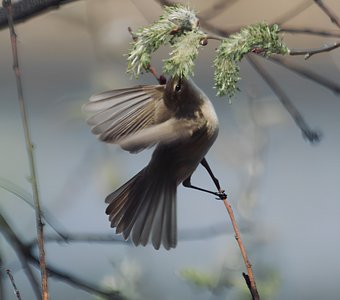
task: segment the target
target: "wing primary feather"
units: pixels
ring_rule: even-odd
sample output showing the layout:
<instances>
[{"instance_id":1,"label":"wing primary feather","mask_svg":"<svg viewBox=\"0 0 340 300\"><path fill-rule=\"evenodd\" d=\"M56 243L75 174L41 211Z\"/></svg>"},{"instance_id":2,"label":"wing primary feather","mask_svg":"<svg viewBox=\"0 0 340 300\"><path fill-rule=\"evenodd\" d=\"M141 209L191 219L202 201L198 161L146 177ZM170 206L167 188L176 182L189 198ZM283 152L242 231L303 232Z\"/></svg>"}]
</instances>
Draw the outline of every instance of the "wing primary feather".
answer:
<instances>
[{"instance_id":1,"label":"wing primary feather","mask_svg":"<svg viewBox=\"0 0 340 300\"><path fill-rule=\"evenodd\" d=\"M142 98L138 101L136 101L132 104L126 107L122 107L122 108L116 111L115 109L120 105L124 103L119 103L100 111L89 118L87 119L87 123L91 125L99 126L108 121L111 120L128 111L136 106L143 104L146 100L150 99L150 95L144 95L144 98ZM130 100L134 100L139 98L142 96L138 95L140 96L137 96Z\"/></svg>"}]
</instances>

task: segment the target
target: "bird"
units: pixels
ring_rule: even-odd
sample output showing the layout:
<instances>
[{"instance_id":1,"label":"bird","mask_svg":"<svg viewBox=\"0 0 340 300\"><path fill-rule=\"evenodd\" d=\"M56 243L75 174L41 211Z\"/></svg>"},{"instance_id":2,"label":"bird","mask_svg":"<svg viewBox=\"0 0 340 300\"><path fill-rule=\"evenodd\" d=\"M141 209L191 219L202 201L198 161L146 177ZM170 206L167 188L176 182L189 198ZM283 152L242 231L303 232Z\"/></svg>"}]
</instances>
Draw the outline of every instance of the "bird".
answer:
<instances>
[{"instance_id":1,"label":"bird","mask_svg":"<svg viewBox=\"0 0 340 300\"><path fill-rule=\"evenodd\" d=\"M177 188L181 183L185 186L207 191L203 189L192 186L190 180L191 176L200 163L205 160L205 156L217 137L219 129L217 115L211 102L205 93L189 78L171 77L165 84L149 85L142 85L114 90L94 95L89 100L83 107L85 111L92 114L87 120L92 132L101 141L118 145L123 149L132 153L137 153L145 149L155 146L151 159L145 168L144 168L124 184L106 197L105 201L108 205L105 212L108 216L112 228L126 240L130 238L135 246L141 245L146 246L150 241L155 249L159 249L161 245L167 250L177 247L177 217L176 200ZM221 196L219 193L211 193Z\"/></svg>"}]
</instances>

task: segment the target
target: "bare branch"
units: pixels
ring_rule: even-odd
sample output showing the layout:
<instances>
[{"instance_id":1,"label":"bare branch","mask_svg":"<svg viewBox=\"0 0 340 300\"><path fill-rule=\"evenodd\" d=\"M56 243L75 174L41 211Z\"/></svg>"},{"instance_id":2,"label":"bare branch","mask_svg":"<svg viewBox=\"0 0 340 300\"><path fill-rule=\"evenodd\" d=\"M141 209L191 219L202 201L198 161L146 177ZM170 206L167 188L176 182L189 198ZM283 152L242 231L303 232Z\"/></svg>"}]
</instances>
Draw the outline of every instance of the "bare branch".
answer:
<instances>
[{"instance_id":1,"label":"bare branch","mask_svg":"<svg viewBox=\"0 0 340 300\"><path fill-rule=\"evenodd\" d=\"M81 233L76 234L70 233L63 233L62 237L54 234L50 234L45 236L45 242L48 243L54 242L59 243L104 243L129 245L129 246L133 245L130 242L126 241L120 236L114 236L111 234L91 234L85 233L81 234ZM31 253L33 250L33 248L37 246L37 242L34 238L31 242L27 243L27 246Z\"/></svg>"},{"instance_id":2,"label":"bare branch","mask_svg":"<svg viewBox=\"0 0 340 300\"><path fill-rule=\"evenodd\" d=\"M34 206L32 196L23 189L23 188L8 180L0 177L0 188L1 188L17 197L18 198L22 200L32 208L34 209ZM61 225L51 213L45 208L43 208L42 211L42 216L44 220L56 233L62 237L62 227Z\"/></svg>"},{"instance_id":3,"label":"bare branch","mask_svg":"<svg viewBox=\"0 0 340 300\"><path fill-rule=\"evenodd\" d=\"M34 0L23 0L13 4L13 19L16 23L20 23L28 20L39 15L47 12L51 10L58 9L62 5L76 1L78 0L38 0L40 1ZM8 27L8 23L5 9L0 7L0 30ZM4 3L8 0L3 0Z\"/></svg>"},{"instance_id":4,"label":"bare branch","mask_svg":"<svg viewBox=\"0 0 340 300\"><path fill-rule=\"evenodd\" d=\"M7 268L6 272L9 278L13 288L14 292L14 295L15 293L17 299L20 300L21 300L21 299L20 293L15 283L14 277L13 276L9 268L8 270Z\"/></svg>"},{"instance_id":5,"label":"bare branch","mask_svg":"<svg viewBox=\"0 0 340 300\"><path fill-rule=\"evenodd\" d=\"M322 0L314 0L314 1L326 15L330 18L331 22L335 24L339 29L340 27L340 19L324 4Z\"/></svg>"},{"instance_id":6,"label":"bare branch","mask_svg":"<svg viewBox=\"0 0 340 300\"><path fill-rule=\"evenodd\" d=\"M232 223L233 228L235 233L235 238L239 246L242 257L244 262L247 269L247 271L248 275L243 273L243 277L244 277L249 290L252 296L252 300L260 300L260 297L258 292L257 289L255 280L251 264L250 263L243 242L241 238L239 229L231 206L226 197L223 201L223 202L227 210Z\"/></svg>"},{"instance_id":7,"label":"bare branch","mask_svg":"<svg viewBox=\"0 0 340 300\"><path fill-rule=\"evenodd\" d=\"M39 255L42 283L42 300L48 300L48 280L46 268L44 240L44 233L41 212L36 169L33 146L31 139L27 112L24 99L21 78L21 72L19 66L16 32L15 32L13 20L13 8L11 0L4 0L3 5L6 11L8 20L11 41L13 60L13 69L15 74L17 87L18 97L24 132L30 171L30 178L32 189L35 208L37 235L39 246Z\"/></svg>"},{"instance_id":8,"label":"bare branch","mask_svg":"<svg viewBox=\"0 0 340 300\"><path fill-rule=\"evenodd\" d=\"M335 42L334 44L330 45L326 45L322 47L313 49L291 49L289 53L289 55L295 56L300 55L304 55L305 57L305 59L307 59L316 54L327 52L329 52L335 49L340 47L340 42Z\"/></svg>"},{"instance_id":9,"label":"bare branch","mask_svg":"<svg viewBox=\"0 0 340 300\"><path fill-rule=\"evenodd\" d=\"M109 291L101 288L90 283L88 283L74 276L50 266L47 266L47 270L50 275L69 284L93 294L95 294L109 300L123 300L125 299L119 292L115 291ZM2 232L7 241L10 243L19 257L22 264L26 272L27 265L30 271L31 266L27 262L31 262L38 266L39 266L39 261L36 257L32 255L30 247L23 243L15 233L6 221L2 214L0 212L0 232ZM41 294L39 290L39 286L37 283L36 285L38 289L37 299L41 298Z\"/></svg>"},{"instance_id":10,"label":"bare branch","mask_svg":"<svg viewBox=\"0 0 340 300\"><path fill-rule=\"evenodd\" d=\"M26 256L27 251L25 246L11 228L1 213L0 214L0 233L1 231L8 242L9 242L15 251L18 257L25 272L27 277L29 280L37 298L38 299L42 298L41 297L41 293L38 281L35 276L31 267L28 263Z\"/></svg>"},{"instance_id":11,"label":"bare branch","mask_svg":"<svg viewBox=\"0 0 340 300\"><path fill-rule=\"evenodd\" d=\"M62 236L53 234L45 235L45 242L48 243L52 242L61 243L111 243L109 244L116 243L131 246L133 244L129 241L125 241L122 237L117 235L107 234L78 233L76 234L63 232ZM198 228L190 229L183 229L179 231L179 241L189 241L202 240L216 237L217 236L226 234L225 229L225 224L216 223L218 224ZM33 239L32 241L26 244L26 246L31 253L37 244L36 239ZM245 231L249 230L249 228L245 226L243 229Z\"/></svg>"},{"instance_id":12,"label":"bare branch","mask_svg":"<svg viewBox=\"0 0 340 300\"><path fill-rule=\"evenodd\" d=\"M48 266L47 268L49 275L66 283L70 285L83 290L87 292L104 298L110 300L127 300L119 292L112 290L106 290L91 283L86 282L83 280L75 276L51 266ZM39 266L39 260L30 253L26 256L28 260L38 266Z\"/></svg>"},{"instance_id":13,"label":"bare branch","mask_svg":"<svg viewBox=\"0 0 340 300\"><path fill-rule=\"evenodd\" d=\"M303 137L307 139L312 143L315 143L320 141L321 136L318 132L311 130L301 114L300 113L284 91L278 84L274 79L257 61L252 55L247 55L247 59L254 68L267 83L274 93L275 93L282 104L286 109L302 132Z\"/></svg>"}]
</instances>

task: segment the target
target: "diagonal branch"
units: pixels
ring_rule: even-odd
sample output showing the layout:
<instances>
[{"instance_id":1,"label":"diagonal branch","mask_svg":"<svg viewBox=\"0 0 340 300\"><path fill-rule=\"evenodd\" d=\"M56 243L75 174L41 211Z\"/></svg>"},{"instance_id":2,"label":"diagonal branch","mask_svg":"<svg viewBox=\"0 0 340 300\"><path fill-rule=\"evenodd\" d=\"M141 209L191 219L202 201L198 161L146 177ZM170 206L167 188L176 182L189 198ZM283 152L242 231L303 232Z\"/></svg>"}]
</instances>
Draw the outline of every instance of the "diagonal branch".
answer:
<instances>
[{"instance_id":1,"label":"diagonal branch","mask_svg":"<svg viewBox=\"0 0 340 300\"><path fill-rule=\"evenodd\" d=\"M41 293L38 280L36 278L31 267L28 263L27 259L26 258L26 248L25 246L20 240L11 228L9 224L7 222L2 214L0 212L0 232L2 232L7 241L8 241L15 251L18 257L25 272L27 277L29 280L37 298L38 299L42 298L41 297Z\"/></svg>"},{"instance_id":2,"label":"diagonal branch","mask_svg":"<svg viewBox=\"0 0 340 300\"><path fill-rule=\"evenodd\" d=\"M260 297L257 289L255 280L252 268L252 266L248 258L245 247L241 238L239 229L232 209L231 205L227 199L226 197L223 201L223 202L227 210L232 223L233 228L235 233L235 238L239 246L241 254L247 270L247 274L243 273L242 274L244 278L250 292L253 300L260 300Z\"/></svg>"},{"instance_id":3,"label":"diagonal branch","mask_svg":"<svg viewBox=\"0 0 340 300\"><path fill-rule=\"evenodd\" d=\"M28 193L22 188L14 183L4 178L0 178L0 188L1 188L17 197L18 198L22 200L32 208L34 209L34 206L32 196ZM62 227L61 225L51 213L45 208L43 208L42 216L45 222L61 237L62 237Z\"/></svg>"},{"instance_id":4,"label":"diagonal branch","mask_svg":"<svg viewBox=\"0 0 340 300\"><path fill-rule=\"evenodd\" d=\"M83 290L89 293L94 294L108 300L126 300L119 292L112 290L105 290L91 283L85 282L84 280L80 279L75 276L51 266L47 267L49 275L66 283L70 285ZM38 266L39 266L39 260L31 254L27 254L27 259L31 262Z\"/></svg>"},{"instance_id":5,"label":"diagonal branch","mask_svg":"<svg viewBox=\"0 0 340 300\"><path fill-rule=\"evenodd\" d=\"M326 15L330 18L331 22L335 24L339 29L340 27L340 19L324 4L322 0L314 0L314 1Z\"/></svg>"},{"instance_id":6,"label":"diagonal branch","mask_svg":"<svg viewBox=\"0 0 340 300\"><path fill-rule=\"evenodd\" d=\"M13 276L9 268L8 270L7 268L6 272L9 278L13 288L14 292L14 295L15 293L17 299L20 300L21 300L21 296L19 291L17 287Z\"/></svg>"},{"instance_id":7,"label":"diagonal branch","mask_svg":"<svg viewBox=\"0 0 340 300\"><path fill-rule=\"evenodd\" d=\"M247 59L252 66L256 70L277 96L282 104L286 109L302 132L303 137L307 139L312 143L320 142L321 135L317 132L312 130L306 122L303 117L292 102L284 91L273 78L252 55L247 55Z\"/></svg>"},{"instance_id":8,"label":"diagonal branch","mask_svg":"<svg viewBox=\"0 0 340 300\"><path fill-rule=\"evenodd\" d=\"M115 291L106 290L102 289L94 284L88 283L80 279L73 275L67 273L51 266L47 266L47 270L50 275L66 283L86 291L93 294L97 295L109 300L123 300L125 299L119 292ZM39 267L39 261L36 257L32 255L30 247L23 243L15 233L0 212L0 233L1 231L8 242L9 242L17 254L27 274L27 270L29 270L32 272L31 267L28 263L29 262L33 263ZM36 297L39 299L41 298L41 294L39 290L39 285L36 282L36 287L38 290Z\"/></svg>"}]
</instances>

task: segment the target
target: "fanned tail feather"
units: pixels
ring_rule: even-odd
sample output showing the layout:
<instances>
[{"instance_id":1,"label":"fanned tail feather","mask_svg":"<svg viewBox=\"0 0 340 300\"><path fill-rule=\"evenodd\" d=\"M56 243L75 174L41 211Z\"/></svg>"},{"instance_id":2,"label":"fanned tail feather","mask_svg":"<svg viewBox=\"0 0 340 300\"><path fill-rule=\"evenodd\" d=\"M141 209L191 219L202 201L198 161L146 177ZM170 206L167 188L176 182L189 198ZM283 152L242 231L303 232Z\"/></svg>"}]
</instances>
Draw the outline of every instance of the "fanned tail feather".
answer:
<instances>
[{"instance_id":1,"label":"fanned tail feather","mask_svg":"<svg viewBox=\"0 0 340 300\"><path fill-rule=\"evenodd\" d=\"M121 233L125 239L131 237L134 244L144 246L151 240L155 249L159 249L162 243L165 249L175 248L177 243L176 199L176 191L177 187L176 183L163 178L150 175L147 167L114 192L107 196L105 201L109 204L106 210L106 215L108 213L111 226L116 228L116 233Z\"/></svg>"}]
</instances>

